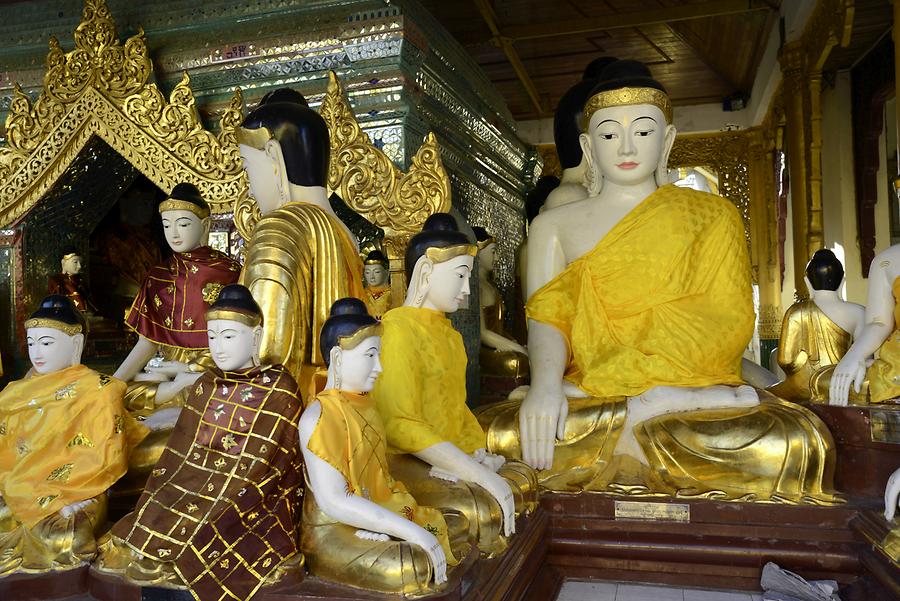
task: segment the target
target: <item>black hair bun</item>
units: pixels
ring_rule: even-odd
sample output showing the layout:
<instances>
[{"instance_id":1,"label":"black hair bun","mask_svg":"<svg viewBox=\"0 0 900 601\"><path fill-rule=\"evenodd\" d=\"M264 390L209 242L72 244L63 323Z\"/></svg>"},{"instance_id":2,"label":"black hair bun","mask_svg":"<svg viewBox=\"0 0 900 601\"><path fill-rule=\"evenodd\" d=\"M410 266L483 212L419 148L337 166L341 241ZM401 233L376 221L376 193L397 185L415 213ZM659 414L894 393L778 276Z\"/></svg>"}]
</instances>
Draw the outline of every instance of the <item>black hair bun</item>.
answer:
<instances>
[{"instance_id":1,"label":"black hair bun","mask_svg":"<svg viewBox=\"0 0 900 601\"><path fill-rule=\"evenodd\" d=\"M262 105L273 103L285 102L290 103L300 104L307 107L309 106L308 102L302 93L290 88L281 88L271 91L264 95L259 104Z\"/></svg>"},{"instance_id":2,"label":"black hair bun","mask_svg":"<svg viewBox=\"0 0 900 601\"><path fill-rule=\"evenodd\" d=\"M427 218L423 226L422 231L436 232L439 231L458 232L459 229L455 219L448 213L434 213Z\"/></svg>"},{"instance_id":3,"label":"black hair bun","mask_svg":"<svg viewBox=\"0 0 900 601\"><path fill-rule=\"evenodd\" d=\"M368 312L364 302L359 299L352 297L348 297L339 299L333 303L330 312L330 316L351 315L368 315Z\"/></svg>"}]
</instances>

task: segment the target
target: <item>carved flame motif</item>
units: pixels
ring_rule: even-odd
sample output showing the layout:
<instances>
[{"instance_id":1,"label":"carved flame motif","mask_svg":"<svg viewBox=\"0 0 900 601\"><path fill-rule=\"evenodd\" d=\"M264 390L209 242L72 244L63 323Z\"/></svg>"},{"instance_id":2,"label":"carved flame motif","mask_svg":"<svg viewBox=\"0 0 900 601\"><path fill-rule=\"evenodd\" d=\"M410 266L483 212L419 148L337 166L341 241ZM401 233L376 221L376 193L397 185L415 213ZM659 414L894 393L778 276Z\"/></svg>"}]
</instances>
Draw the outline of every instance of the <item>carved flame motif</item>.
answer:
<instances>
[{"instance_id":1,"label":"carved flame motif","mask_svg":"<svg viewBox=\"0 0 900 601\"><path fill-rule=\"evenodd\" d=\"M237 89L221 118L221 132L217 137L202 127L186 72L167 100L155 85L149 82L152 67L142 30L121 45L105 0L85 0L82 21L74 33L75 48L66 54L54 37L50 39L43 89L34 104L17 84L6 123L8 145L0 148L0 227L5 227L22 217L58 180L93 135L98 136L164 191L169 192L175 184L184 181L196 184L216 214L231 211L235 199L247 195L247 182L242 170L234 129L242 120L243 97Z\"/></svg>"}]
</instances>

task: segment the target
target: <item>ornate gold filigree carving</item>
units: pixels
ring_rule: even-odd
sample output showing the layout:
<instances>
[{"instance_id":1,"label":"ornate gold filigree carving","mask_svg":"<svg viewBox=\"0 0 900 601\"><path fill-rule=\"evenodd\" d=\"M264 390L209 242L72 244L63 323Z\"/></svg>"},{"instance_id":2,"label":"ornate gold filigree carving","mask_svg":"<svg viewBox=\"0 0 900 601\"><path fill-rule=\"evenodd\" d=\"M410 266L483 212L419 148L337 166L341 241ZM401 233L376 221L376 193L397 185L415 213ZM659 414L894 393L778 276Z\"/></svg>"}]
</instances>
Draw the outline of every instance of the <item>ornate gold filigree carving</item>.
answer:
<instances>
[{"instance_id":1,"label":"ornate gold filigree carving","mask_svg":"<svg viewBox=\"0 0 900 601\"><path fill-rule=\"evenodd\" d=\"M85 0L82 22L75 31L75 49L65 54L54 37L50 39L43 89L34 104L17 84L7 120L7 146L0 148L0 228L21 218L58 180L93 135L99 137L167 193L179 182L195 183L216 213L230 212L236 199L247 195L247 186L234 136L234 127L241 122L242 98L238 89L221 118L221 132L217 137L202 127L186 73L167 100L155 85L148 82L152 69L142 31L120 45L112 17L104 0Z\"/></svg>"}]
</instances>

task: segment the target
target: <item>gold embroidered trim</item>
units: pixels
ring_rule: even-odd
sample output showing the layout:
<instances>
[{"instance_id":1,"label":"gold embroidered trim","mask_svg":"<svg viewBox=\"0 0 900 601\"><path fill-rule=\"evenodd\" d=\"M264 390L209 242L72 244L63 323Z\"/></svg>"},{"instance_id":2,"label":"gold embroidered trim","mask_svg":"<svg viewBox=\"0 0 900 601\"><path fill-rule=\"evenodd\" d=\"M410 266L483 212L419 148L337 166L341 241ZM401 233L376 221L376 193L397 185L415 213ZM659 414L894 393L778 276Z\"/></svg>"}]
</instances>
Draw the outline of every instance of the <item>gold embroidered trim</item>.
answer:
<instances>
[{"instance_id":1,"label":"gold embroidered trim","mask_svg":"<svg viewBox=\"0 0 900 601\"><path fill-rule=\"evenodd\" d=\"M190 212L202 219L210 216L210 211L208 208L204 208L190 202L178 199L169 198L160 204L158 210L160 214L166 211L170 211L181 210Z\"/></svg>"},{"instance_id":2,"label":"gold embroidered trim","mask_svg":"<svg viewBox=\"0 0 900 601\"><path fill-rule=\"evenodd\" d=\"M362 328L358 330L351 335L338 337L338 344L341 349L346 350L350 350L356 347L366 339L373 336L382 336L383 328L379 322Z\"/></svg>"},{"instance_id":3,"label":"gold embroidered trim","mask_svg":"<svg viewBox=\"0 0 900 601\"><path fill-rule=\"evenodd\" d=\"M453 246L441 248L433 247L427 249L424 255L436 263L440 263L448 261L456 257L467 255L476 257L478 248L475 244L461 244Z\"/></svg>"},{"instance_id":4,"label":"gold embroidered trim","mask_svg":"<svg viewBox=\"0 0 900 601\"><path fill-rule=\"evenodd\" d=\"M600 92L590 97L585 105L582 120L583 129L587 129L591 116L600 109L618 106L626 106L644 104L648 104L656 106L662 111L668 124L672 123L673 117L673 112L670 100L667 94L654 88L632 87L626 87L617 89Z\"/></svg>"},{"instance_id":5,"label":"gold embroidered trim","mask_svg":"<svg viewBox=\"0 0 900 601\"><path fill-rule=\"evenodd\" d=\"M211 309L206 312L206 318L207 322L215 320L220 320L235 321L249 327L253 327L261 325L263 318L259 315L254 315L231 309L218 308L220 309Z\"/></svg>"},{"instance_id":6,"label":"gold embroidered trim","mask_svg":"<svg viewBox=\"0 0 900 601\"><path fill-rule=\"evenodd\" d=\"M81 324L70 324L50 318L31 318L25 321L24 326L25 329L38 328L50 328L59 330L70 336L84 332Z\"/></svg>"},{"instance_id":7,"label":"gold embroidered trim","mask_svg":"<svg viewBox=\"0 0 900 601\"><path fill-rule=\"evenodd\" d=\"M72 463L66 463L54 469L47 478L47 481L57 481L65 483L69 480L74 464Z\"/></svg>"}]
</instances>

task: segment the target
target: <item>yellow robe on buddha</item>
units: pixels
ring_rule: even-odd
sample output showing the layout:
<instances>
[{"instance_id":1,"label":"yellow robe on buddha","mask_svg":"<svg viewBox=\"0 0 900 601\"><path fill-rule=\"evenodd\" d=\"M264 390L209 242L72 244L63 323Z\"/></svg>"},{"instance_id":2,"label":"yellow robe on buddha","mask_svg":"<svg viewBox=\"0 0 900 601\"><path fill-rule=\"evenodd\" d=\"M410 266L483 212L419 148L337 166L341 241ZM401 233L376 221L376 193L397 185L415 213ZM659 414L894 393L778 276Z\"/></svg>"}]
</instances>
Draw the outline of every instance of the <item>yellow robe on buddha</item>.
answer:
<instances>
[{"instance_id":1,"label":"yellow robe on buddha","mask_svg":"<svg viewBox=\"0 0 900 601\"><path fill-rule=\"evenodd\" d=\"M570 399L565 438L557 442L553 468L540 473L541 484L555 491L616 490L623 492L658 492L688 496L826 503L836 501L831 488L834 466L833 440L822 422L811 412L763 394L759 407L700 411L662 415L637 425L634 432L649 462L649 469L639 469L641 484L616 482L617 465L612 454L625 421L626 399L658 386L694 387L741 384L741 356L753 332L754 315L743 222L735 207L721 197L671 185L659 188L624 217L593 249L578 259L528 299L528 318L554 326L565 338L570 354L565 377L591 396L587 399ZM519 459L518 402L509 401L486 407L478 416L488 431L488 450Z\"/></svg>"},{"instance_id":2,"label":"yellow robe on buddha","mask_svg":"<svg viewBox=\"0 0 900 601\"><path fill-rule=\"evenodd\" d=\"M430 466L410 455L442 442L449 442L468 454L486 447L485 433L466 403L465 377L467 360L462 338L443 313L425 308L399 307L388 312L383 319L382 349L380 355L383 371L376 381L372 395L384 423L390 454L390 471L394 477L405 483L418 501L434 507L449 507L462 512L469 521L470 533L482 551L491 554L501 553L508 543L502 535L502 517L498 503L481 487L464 481L450 482L429 476ZM512 461L502 466L498 473L506 479L514 494L517 513L531 511L537 504L537 484L534 471L524 463Z\"/></svg>"},{"instance_id":3,"label":"yellow robe on buddha","mask_svg":"<svg viewBox=\"0 0 900 601\"><path fill-rule=\"evenodd\" d=\"M892 289L895 300L894 315L895 330L882 345L877 354L877 358L867 371L871 403L881 403L900 397L900 277L893 282Z\"/></svg>"},{"instance_id":4,"label":"yellow robe on buddha","mask_svg":"<svg viewBox=\"0 0 900 601\"><path fill-rule=\"evenodd\" d=\"M129 452L147 435L147 429L136 422L125 410L122 401L126 384L79 364L50 374L32 376L10 383L0 394L0 547L0 575L15 572L36 572L74 567L95 554L94 529L102 527L105 517L105 492L127 469ZM97 497L97 503L67 520L57 513L66 506Z\"/></svg>"},{"instance_id":5,"label":"yellow robe on buddha","mask_svg":"<svg viewBox=\"0 0 900 601\"><path fill-rule=\"evenodd\" d=\"M261 307L265 325L260 354L263 364L283 364L297 380L303 399L310 398L311 383L317 369L325 366L319 347L319 336L332 304L338 299L352 296L363 300L362 267L356 246L340 224L318 207L311 204L292 202L264 216L257 224L249 241L240 282L248 288Z\"/></svg>"},{"instance_id":6,"label":"yellow robe on buddha","mask_svg":"<svg viewBox=\"0 0 900 601\"><path fill-rule=\"evenodd\" d=\"M458 561L451 546L447 522L439 509L419 505L403 484L393 479L389 471L383 425L371 396L330 389L317 394L316 400L321 404L321 415L308 445L310 451L336 469L346 480L349 493L363 497L417 524L432 533L441 543L449 566L457 565ZM302 549L312 574L323 578L362 588L390 593L417 594L431 592L433 576L429 560L422 549L401 541L371 541L355 537L356 528L330 520L318 507L307 484L302 535ZM463 541L469 527L462 525ZM340 537L341 543L337 544L334 537Z\"/></svg>"}]
</instances>

